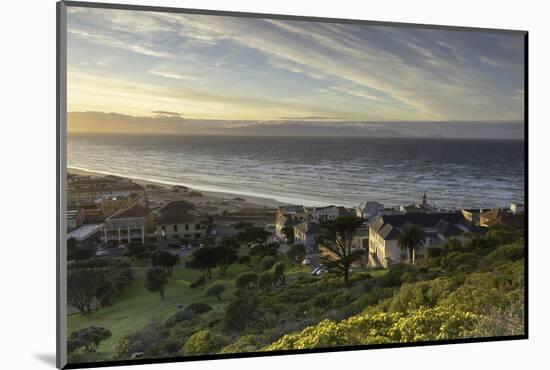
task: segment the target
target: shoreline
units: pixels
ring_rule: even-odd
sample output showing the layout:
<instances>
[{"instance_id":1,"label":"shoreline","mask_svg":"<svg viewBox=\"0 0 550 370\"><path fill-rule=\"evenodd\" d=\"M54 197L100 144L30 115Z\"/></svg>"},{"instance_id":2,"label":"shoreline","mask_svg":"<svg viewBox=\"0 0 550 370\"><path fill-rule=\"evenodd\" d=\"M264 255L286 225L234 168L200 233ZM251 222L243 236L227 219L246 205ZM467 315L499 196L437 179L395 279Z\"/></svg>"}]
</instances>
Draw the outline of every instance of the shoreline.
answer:
<instances>
[{"instance_id":1,"label":"shoreline","mask_svg":"<svg viewBox=\"0 0 550 370\"><path fill-rule=\"evenodd\" d=\"M244 199L243 205L261 208L271 207L272 208L276 208L281 205L289 205L290 203L283 202L272 198L268 198L244 194L228 192L218 191L204 190L181 183L175 183L171 184L166 182L138 178L126 175L122 175L114 173L106 173L98 171L93 171L67 166L67 173L79 175L89 175L103 177L110 175L117 176L123 178L129 179L138 184L143 186L150 185L154 185L169 189L173 186L185 186L191 191L200 192L205 197L220 201L227 200L231 200L235 198L240 198Z\"/></svg>"}]
</instances>

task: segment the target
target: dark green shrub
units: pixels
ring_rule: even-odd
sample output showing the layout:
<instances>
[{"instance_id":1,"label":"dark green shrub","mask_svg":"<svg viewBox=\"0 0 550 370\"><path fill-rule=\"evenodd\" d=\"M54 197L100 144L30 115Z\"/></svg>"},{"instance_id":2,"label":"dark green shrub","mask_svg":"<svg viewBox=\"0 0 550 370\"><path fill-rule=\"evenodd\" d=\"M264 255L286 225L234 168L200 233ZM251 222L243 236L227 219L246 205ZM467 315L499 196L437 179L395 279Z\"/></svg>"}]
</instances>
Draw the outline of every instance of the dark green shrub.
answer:
<instances>
[{"instance_id":1,"label":"dark green shrub","mask_svg":"<svg viewBox=\"0 0 550 370\"><path fill-rule=\"evenodd\" d=\"M208 312L212 310L212 308L208 303L202 302L194 302L187 307L187 310L193 311L196 314L200 314Z\"/></svg>"}]
</instances>

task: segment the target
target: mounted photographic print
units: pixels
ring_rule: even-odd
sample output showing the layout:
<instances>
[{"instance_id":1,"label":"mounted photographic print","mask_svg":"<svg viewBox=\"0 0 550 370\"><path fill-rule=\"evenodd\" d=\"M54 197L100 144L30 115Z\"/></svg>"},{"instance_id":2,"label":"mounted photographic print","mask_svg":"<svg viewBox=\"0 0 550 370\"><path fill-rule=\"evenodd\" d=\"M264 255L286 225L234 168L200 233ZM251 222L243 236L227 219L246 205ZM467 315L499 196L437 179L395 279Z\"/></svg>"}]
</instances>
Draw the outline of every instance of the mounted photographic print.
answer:
<instances>
[{"instance_id":1,"label":"mounted photographic print","mask_svg":"<svg viewBox=\"0 0 550 370\"><path fill-rule=\"evenodd\" d=\"M518 339L527 339L527 110L527 32L306 17L60 1L58 11L58 367L63 368L135 364Z\"/></svg>"}]
</instances>

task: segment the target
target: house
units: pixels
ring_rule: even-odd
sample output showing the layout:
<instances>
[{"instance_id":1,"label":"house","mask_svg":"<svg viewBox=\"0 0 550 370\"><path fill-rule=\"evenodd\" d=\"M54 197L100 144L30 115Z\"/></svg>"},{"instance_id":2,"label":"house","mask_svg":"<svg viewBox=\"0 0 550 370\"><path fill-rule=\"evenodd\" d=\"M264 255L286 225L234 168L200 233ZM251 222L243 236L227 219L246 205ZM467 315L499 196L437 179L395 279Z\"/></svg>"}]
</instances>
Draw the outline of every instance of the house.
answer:
<instances>
[{"instance_id":1,"label":"house","mask_svg":"<svg viewBox=\"0 0 550 370\"><path fill-rule=\"evenodd\" d=\"M300 222L289 215L278 214L276 217L275 228L275 232L277 237L286 243L290 242L287 237L286 229L290 229L294 233L293 228L296 224Z\"/></svg>"},{"instance_id":2,"label":"house","mask_svg":"<svg viewBox=\"0 0 550 370\"><path fill-rule=\"evenodd\" d=\"M516 202L512 203L511 202L510 209L513 214L518 214L524 212L524 204L520 203L514 203Z\"/></svg>"},{"instance_id":3,"label":"house","mask_svg":"<svg viewBox=\"0 0 550 370\"><path fill-rule=\"evenodd\" d=\"M368 250L369 246L369 227L367 226L360 226L362 227L358 228L353 236L352 242L352 246L353 248L362 249Z\"/></svg>"},{"instance_id":4,"label":"house","mask_svg":"<svg viewBox=\"0 0 550 370\"><path fill-rule=\"evenodd\" d=\"M107 196L98 200L97 202L102 213L103 217L108 217L113 214L120 210L128 208L138 203L139 201L138 195L136 193L132 193L127 196Z\"/></svg>"},{"instance_id":5,"label":"house","mask_svg":"<svg viewBox=\"0 0 550 370\"><path fill-rule=\"evenodd\" d=\"M378 217L369 224L369 265L375 267L387 267L391 264L407 260L407 254L399 248L398 242L398 238L406 227L415 225L423 230L425 237L425 243L416 251L416 258L422 258L426 248L436 246L450 239L457 239L463 241L468 234L483 234L484 230L471 224L466 221L461 212L443 212L439 213L409 213L398 215L383 215Z\"/></svg>"},{"instance_id":6,"label":"house","mask_svg":"<svg viewBox=\"0 0 550 370\"><path fill-rule=\"evenodd\" d=\"M80 207L84 215L84 223L101 223L105 219L98 204L91 204L87 205L84 205Z\"/></svg>"},{"instance_id":7,"label":"house","mask_svg":"<svg viewBox=\"0 0 550 370\"><path fill-rule=\"evenodd\" d=\"M283 215L290 216L295 219L299 221L304 221L308 220L308 213L306 209L301 205L289 205L287 206L279 206L277 209L277 215Z\"/></svg>"},{"instance_id":8,"label":"house","mask_svg":"<svg viewBox=\"0 0 550 370\"><path fill-rule=\"evenodd\" d=\"M480 215L485 212L489 211L490 209L475 208L471 208L469 209L462 209L461 211L464 218L469 222L476 225L479 225L480 219Z\"/></svg>"},{"instance_id":9,"label":"house","mask_svg":"<svg viewBox=\"0 0 550 370\"><path fill-rule=\"evenodd\" d=\"M70 231L75 229L82 225L84 221L84 212L80 209L76 209L74 210L67 210L66 213L66 217L67 231Z\"/></svg>"},{"instance_id":10,"label":"house","mask_svg":"<svg viewBox=\"0 0 550 370\"><path fill-rule=\"evenodd\" d=\"M151 209L140 205L136 204L131 207L119 211L107 218L104 223L103 228L103 234L102 238L105 244L124 244L132 242L144 243L149 233L153 232L154 215Z\"/></svg>"},{"instance_id":11,"label":"house","mask_svg":"<svg viewBox=\"0 0 550 370\"><path fill-rule=\"evenodd\" d=\"M193 204L183 201L174 201L169 203L160 209L156 222L156 234L158 239L167 241L174 240L174 241L189 240L200 240L206 237L207 222L207 218L196 213L196 208Z\"/></svg>"},{"instance_id":12,"label":"house","mask_svg":"<svg viewBox=\"0 0 550 370\"><path fill-rule=\"evenodd\" d=\"M68 178L67 189L67 197L68 207L81 207L79 206L94 204L97 200L108 197L126 197L133 193L137 195L139 199L145 199L145 189L140 185L135 183L131 180L113 176L98 177L96 176L73 176Z\"/></svg>"},{"instance_id":13,"label":"house","mask_svg":"<svg viewBox=\"0 0 550 370\"><path fill-rule=\"evenodd\" d=\"M317 244L316 238L321 234L321 229L318 223L315 223L307 221L304 221L294 226L294 244L300 244L305 245L308 250L312 251L316 248Z\"/></svg>"},{"instance_id":14,"label":"house","mask_svg":"<svg viewBox=\"0 0 550 370\"><path fill-rule=\"evenodd\" d=\"M437 212L437 206L428 204L427 199L427 195L425 192L422 197L422 200L420 204L402 205L399 206L399 210L403 213L424 213Z\"/></svg>"},{"instance_id":15,"label":"house","mask_svg":"<svg viewBox=\"0 0 550 370\"><path fill-rule=\"evenodd\" d=\"M319 223L327 221L332 221L340 216L340 209L333 205L323 207L313 207L307 209L308 221L316 223Z\"/></svg>"},{"instance_id":16,"label":"house","mask_svg":"<svg viewBox=\"0 0 550 370\"><path fill-rule=\"evenodd\" d=\"M376 201L365 201L360 204L356 209L356 216L368 220L372 220L384 212L384 205Z\"/></svg>"},{"instance_id":17,"label":"house","mask_svg":"<svg viewBox=\"0 0 550 370\"><path fill-rule=\"evenodd\" d=\"M524 225L524 213L514 213L506 209L495 208L481 214L480 215L480 226L485 227L490 227L499 224L503 224L513 228L522 228Z\"/></svg>"},{"instance_id":18,"label":"house","mask_svg":"<svg viewBox=\"0 0 550 370\"><path fill-rule=\"evenodd\" d=\"M68 233L66 237L68 239L74 238L78 243L83 244L89 244L93 245L100 241L100 237L101 225L99 224L86 224L82 225Z\"/></svg>"}]
</instances>

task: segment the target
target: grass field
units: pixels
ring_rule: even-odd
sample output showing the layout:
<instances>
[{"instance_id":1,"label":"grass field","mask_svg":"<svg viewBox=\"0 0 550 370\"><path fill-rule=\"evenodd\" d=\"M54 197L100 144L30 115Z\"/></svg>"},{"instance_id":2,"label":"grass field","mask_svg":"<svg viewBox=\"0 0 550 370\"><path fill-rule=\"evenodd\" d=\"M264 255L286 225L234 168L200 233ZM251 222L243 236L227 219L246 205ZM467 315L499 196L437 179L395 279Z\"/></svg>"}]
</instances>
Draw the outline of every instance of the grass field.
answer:
<instances>
[{"instance_id":1,"label":"grass field","mask_svg":"<svg viewBox=\"0 0 550 370\"><path fill-rule=\"evenodd\" d=\"M232 297L234 289L234 279L240 273L253 270L253 268L245 265L237 264L231 265L228 269L225 277L219 278L217 269L212 271L213 278L209 280L206 288L215 283L223 283L228 287L220 302L215 298L204 298L202 288L190 289L190 284L200 276L200 272L185 268L185 261L183 260L174 268L173 275L166 287L165 294L165 301L161 302L159 293L151 293L144 286L146 272L150 266L148 261L133 263L134 279L128 289L118 298L112 306L102 308L86 316L76 313L68 316L68 335L73 331L92 326L104 327L112 332L112 337L101 343L98 349L98 357L105 358L112 358L113 345L125 335L142 328L152 319L158 319L164 321L176 312L178 304L182 304L184 308L193 302L205 301L213 307L213 313L224 309ZM291 266L283 255L279 257L287 263L287 270L285 274L290 281L300 275L307 274L310 269L297 266ZM206 320L210 315L205 315Z\"/></svg>"}]
</instances>

